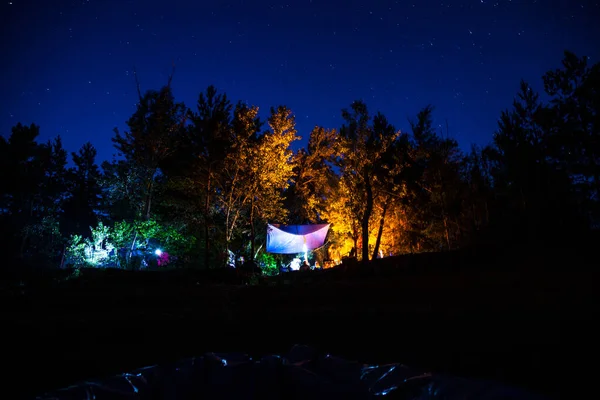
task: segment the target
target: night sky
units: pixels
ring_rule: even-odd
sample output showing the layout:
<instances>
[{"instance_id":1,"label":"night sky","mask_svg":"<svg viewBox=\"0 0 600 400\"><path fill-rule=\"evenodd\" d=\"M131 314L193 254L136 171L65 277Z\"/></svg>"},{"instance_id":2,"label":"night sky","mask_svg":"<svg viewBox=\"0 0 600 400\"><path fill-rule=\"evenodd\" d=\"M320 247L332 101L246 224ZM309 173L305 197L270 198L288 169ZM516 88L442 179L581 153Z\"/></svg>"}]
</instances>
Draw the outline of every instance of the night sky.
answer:
<instances>
[{"instance_id":1,"label":"night sky","mask_svg":"<svg viewBox=\"0 0 600 400\"><path fill-rule=\"evenodd\" d=\"M356 99L364 99L372 112L382 111L398 129L408 130L407 118L429 103L435 105L436 124L445 127L447 119L450 133L466 150L471 143L486 144L490 141L502 109L509 108L522 77L541 91L541 76L548 70L559 66L565 49L590 57L592 63L600 61L600 3L593 1L474 0L468 1L304 0L274 1L108 0L69 1L64 0L4 0L0 7L1 68L0 133L6 137L17 122L40 124L43 142L60 134L68 151L74 151L89 140L99 149L99 161L113 157L111 140L113 127L125 128L125 122L133 112L137 98L133 69L137 69L142 90L158 89L166 83L174 64L173 90L177 99L194 108L199 93L212 83L231 98L259 106L264 117L271 106L285 104L296 113L298 133L306 139L314 125L337 128L341 125L340 110Z\"/></svg>"}]
</instances>

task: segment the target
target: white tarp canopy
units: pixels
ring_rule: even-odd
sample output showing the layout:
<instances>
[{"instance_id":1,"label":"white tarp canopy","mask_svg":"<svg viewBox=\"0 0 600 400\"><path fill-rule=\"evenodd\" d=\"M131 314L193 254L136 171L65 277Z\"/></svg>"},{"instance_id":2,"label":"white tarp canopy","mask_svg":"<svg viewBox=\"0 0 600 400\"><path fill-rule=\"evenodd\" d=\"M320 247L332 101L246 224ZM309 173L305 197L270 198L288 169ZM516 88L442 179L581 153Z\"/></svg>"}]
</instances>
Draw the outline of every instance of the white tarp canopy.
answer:
<instances>
[{"instance_id":1,"label":"white tarp canopy","mask_svg":"<svg viewBox=\"0 0 600 400\"><path fill-rule=\"evenodd\" d=\"M267 231L267 242L266 251L270 253L285 254L296 254L316 249L323 246L330 224L298 225L290 225L268 224Z\"/></svg>"}]
</instances>

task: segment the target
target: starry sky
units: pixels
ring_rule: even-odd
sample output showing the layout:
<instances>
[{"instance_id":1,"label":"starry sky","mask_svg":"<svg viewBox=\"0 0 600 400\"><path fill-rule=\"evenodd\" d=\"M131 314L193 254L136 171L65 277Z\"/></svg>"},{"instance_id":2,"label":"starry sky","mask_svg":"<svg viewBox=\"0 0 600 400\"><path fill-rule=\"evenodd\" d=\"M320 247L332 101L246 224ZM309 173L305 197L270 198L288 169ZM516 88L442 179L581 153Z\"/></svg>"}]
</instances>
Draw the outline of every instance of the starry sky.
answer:
<instances>
[{"instance_id":1,"label":"starry sky","mask_svg":"<svg viewBox=\"0 0 600 400\"><path fill-rule=\"evenodd\" d=\"M0 134L7 137L16 122L40 124L43 142L60 134L68 151L75 151L88 140L98 148L99 161L110 159L115 152L110 141L113 128L126 129L125 122L134 111L137 97L133 70L137 71L142 90L158 89L165 84L175 65L172 85L176 99L194 107L199 93L212 83L235 101L240 100L259 106L264 117L271 106L288 105L295 113L302 146L315 124L336 129L342 124L340 110L356 99L364 99L372 112L382 111L398 129L409 130L408 119L429 103L435 106L436 125L445 129L467 150L471 144L489 144L501 111L510 106L522 78L541 91L541 77L547 70L559 67L565 48L590 59L592 63L600 61L600 2L592 0L495 0L445 1L421 0L396 1L380 0L86 0L0 0L0 48L2 75L0 82Z\"/></svg>"}]
</instances>

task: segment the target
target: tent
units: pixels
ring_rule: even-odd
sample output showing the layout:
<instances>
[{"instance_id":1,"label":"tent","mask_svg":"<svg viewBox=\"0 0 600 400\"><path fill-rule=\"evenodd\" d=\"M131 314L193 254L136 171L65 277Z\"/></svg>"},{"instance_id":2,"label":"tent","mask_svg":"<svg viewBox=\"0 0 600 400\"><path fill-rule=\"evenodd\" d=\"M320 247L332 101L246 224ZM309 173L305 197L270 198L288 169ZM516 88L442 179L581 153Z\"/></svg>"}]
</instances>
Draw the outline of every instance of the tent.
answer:
<instances>
[{"instance_id":1,"label":"tent","mask_svg":"<svg viewBox=\"0 0 600 400\"><path fill-rule=\"evenodd\" d=\"M285 254L294 254L301 253L319 248L323 246L330 224L296 225L290 225L268 224L267 229L267 244L266 251L270 253Z\"/></svg>"}]
</instances>

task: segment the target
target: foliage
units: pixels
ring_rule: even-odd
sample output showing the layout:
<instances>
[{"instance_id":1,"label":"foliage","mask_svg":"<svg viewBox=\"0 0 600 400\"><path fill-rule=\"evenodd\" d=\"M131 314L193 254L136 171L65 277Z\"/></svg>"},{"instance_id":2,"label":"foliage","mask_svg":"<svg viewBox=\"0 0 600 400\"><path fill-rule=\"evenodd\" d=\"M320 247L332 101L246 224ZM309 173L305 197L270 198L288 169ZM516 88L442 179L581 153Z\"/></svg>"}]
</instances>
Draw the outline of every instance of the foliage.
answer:
<instances>
[{"instance_id":1,"label":"foliage","mask_svg":"<svg viewBox=\"0 0 600 400\"><path fill-rule=\"evenodd\" d=\"M306 147L294 151L293 144L299 138L293 112L283 105L270 110L263 122L258 107L239 102L234 105L211 85L199 97L194 111L176 101L169 85L142 93L123 133L116 131L112 140L118 157L97 167L95 148L88 142L70 156L74 165L67 168L67 154L59 137L41 144L39 126L15 124L8 137L0 137L0 241L9 259L45 261L60 266L61 251L66 264L78 266L118 265L126 269L144 265L146 259L172 266L176 259L195 262L206 268L226 265L230 251L254 259L268 271L276 271L276 258L262 250L267 223L331 223L327 259L337 259L351 254L365 260L383 255L454 249L479 243L512 241L526 243L577 240L577 234L600 228L600 98L597 88L600 81L600 64L590 65L588 58L566 52L561 66L543 75L547 102L525 82L521 82L513 105L500 113L499 125L490 144L464 153L448 132L439 131L433 106L425 106L411 121L407 132L398 131L382 113L371 114L363 101L356 101L342 111L343 125L337 130L316 126L309 134ZM151 255L160 246L161 255Z\"/></svg>"},{"instance_id":2,"label":"foliage","mask_svg":"<svg viewBox=\"0 0 600 400\"><path fill-rule=\"evenodd\" d=\"M115 245L116 248L122 248L131 247L132 243L132 239L135 235L135 224L122 219L121 221L116 221L113 225L110 236Z\"/></svg>"},{"instance_id":3,"label":"foliage","mask_svg":"<svg viewBox=\"0 0 600 400\"><path fill-rule=\"evenodd\" d=\"M172 256L184 255L194 243L194 239L183 234L173 227L164 226L152 220L134 222L120 221L114 223L112 227L107 226L100 222L97 227L90 227L91 237L86 239L79 235L72 235L66 247L67 265L95 267L120 266L124 268L133 268L133 264L140 261L129 256L130 250L139 250L150 256L154 255L160 258L160 266L165 266L172 260ZM158 255L153 253L158 248L167 250Z\"/></svg>"},{"instance_id":4,"label":"foliage","mask_svg":"<svg viewBox=\"0 0 600 400\"><path fill-rule=\"evenodd\" d=\"M260 252L256 260L257 264L262 270L264 275L269 276L274 276L278 274L279 270L277 261L274 255L266 252Z\"/></svg>"},{"instance_id":5,"label":"foliage","mask_svg":"<svg viewBox=\"0 0 600 400\"><path fill-rule=\"evenodd\" d=\"M28 238L27 243L27 255L36 259L41 258L47 261L56 261L60 256L62 248L62 236L60 232L58 220L52 216L43 216L39 221L25 226L22 236Z\"/></svg>"},{"instance_id":6,"label":"foliage","mask_svg":"<svg viewBox=\"0 0 600 400\"><path fill-rule=\"evenodd\" d=\"M122 134L115 128L115 135L112 140L119 153L124 159L106 165L111 174L107 174L105 178L116 201L126 200L137 218L150 219L152 207L162 164L173 154L174 145L182 138L186 119L185 105L175 102L170 85L166 85L158 91L150 90L143 95L139 93L139 102L135 112L127 122L129 130ZM127 190L131 184L135 185L134 196L128 196L131 192Z\"/></svg>"},{"instance_id":7,"label":"foliage","mask_svg":"<svg viewBox=\"0 0 600 400\"><path fill-rule=\"evenodd\" d=\"M354 251L352 255L356 256L355 252L358 247L358 243L360 235L360 221L355 217L360 211L357 206L361 202L355 198L356 193L348 186L346 180L338 178L334 183L332 195L328 200L324 215L327 221L332 224L331 228L332 234L330 240L335 246L335 255L331 254L333 258L341 260L342 256L348 256Z\"/></svg>"},{"instance_id":8,"label":"foliage","mask_svg":"<svg viewBox=\"0 0 600 400\"><path fill-rule=\"evenodd\" d=\"M250 189L251 179L249 164L253 156L255 146L257 146L258 138L262 123L258 117L258 107L251 107L238 103L235 109L232 124L233 141L230 151L226 157L220 179L219 190L217 194L217 207L221 212L225 229L225 246L228 251L231 243L237 238L242 236L243 232L240 227L246 219L247 215L245 207L249 201L251 193Z\"/></svg>"},{"instance_id":9,"label":"foliage","mask_svg":"<svg viewBox=\"0 0 600 400\"><path fill-rule=\"evenodd\" d=\"M386 156L400 136L399 132L390 124L385 116L379 113L372 117L369 113L366 104L361 101L354 101L349 109L342 110L344 124L340 129L337 165L340 170L342 188L348 202L347 211L351 211L347 217L354 219L353 230L354 249L358 252L358 246L355 225L360 225L360 237L361 259L366 261L370 259L370 223L373 216L377 194L377 187L378 175L382 173L381 165L385 163Z\"/></svg>"},{"instance_id":10,"label":"foliage","mask_svg":"<svg viewBox=\"0 0 600 400\"><path fill-rule=\"evenodd\" d=\"M87 259L85 254L86 250L86 244L82 236L74 234L68 239L67 244L65 248L65 254L66 260L65 265L78 267L87 265Z\"/></svg>"},{"instance_id":11,"label":"foliage","mask_svg":"<svg viewBox=\"0 0 600 400\"><path fill-rule=\"evenodd\" d=\"M338 138L336 130L332 129L328 130L321 127L315 127L310 134L306 149L301 149L293 155L293 185L286 191L286 207L290 212L289 221L296 224L315 223L323 222L328 200L332 198L332 192L336 176L333 168L333 164L336 155Z\"/></svg>"},{"instance_id":12,"label":"foliage","mask_svg":"<svg viewBox=\"0 0 600 400\"><path fill-rule=\"evenodd\" d=\"M99 221L98 226L94 228L90 226L91 236L87 238L77 235L72 235L67 244L66 249L66 266L83 267L97 267L114 266L117 260L114 243L110 239L110 228Z\"/></svg>"},{"instance_id":13,"label":"foliage","mask_svg":"<svg viewBox=\"0 0 600 400\"><path fill-rule=\"evenodd\" d=\"M57 230L57 218L64 195L66 182L66 152L63 148L61 138L57 137L45 143L38 143L37 138L40 132L39 127L33 124L28 127L18 123L12 130L8 140L0 136L0 177L2 181L0 188L0 218L3 228L0 232L0 242L5 248L4 255L9 258L34 259L45 262L53 261L60 252L62 238Z\"/></svg>"},{"instance_id":14,"label":"foliage","mask_svg":"<svg viewBox=\"0 0 600 400\"><path fill-rule=\"evenodd\" d=\"M412 131L414 140L412 157L413 161L411 196L406 203L409 208L409 214L411 218L408 222L413 246L420 250L436 251L454 248L458 240L458 218L461 212L461 204L460 199L463 182L461 181L460 168L464 156L459 149L458 144L454 139L441 137L433 128L433 107L429 106L419 112L415 121L411 122Z\"/></svg>"},{"instance_id":15,"label":"foliage","mask_svg":"<svg viewBox=\"0 0 600 400\"><path fill-rule=\"evenodd\" d=\"M88 227L97 225L98 219L97 213L101 210L101 196L102 188L100 184L101 175L98 166L95 161L97 152L93 145L88 142L83 145L77 153L71 153L73 162L75 167L67 170L67 191L65 199L62 206L61 223L61 230L65 235L76 234L87 237L90 233Z\"/></svg>"}]
</instances>

